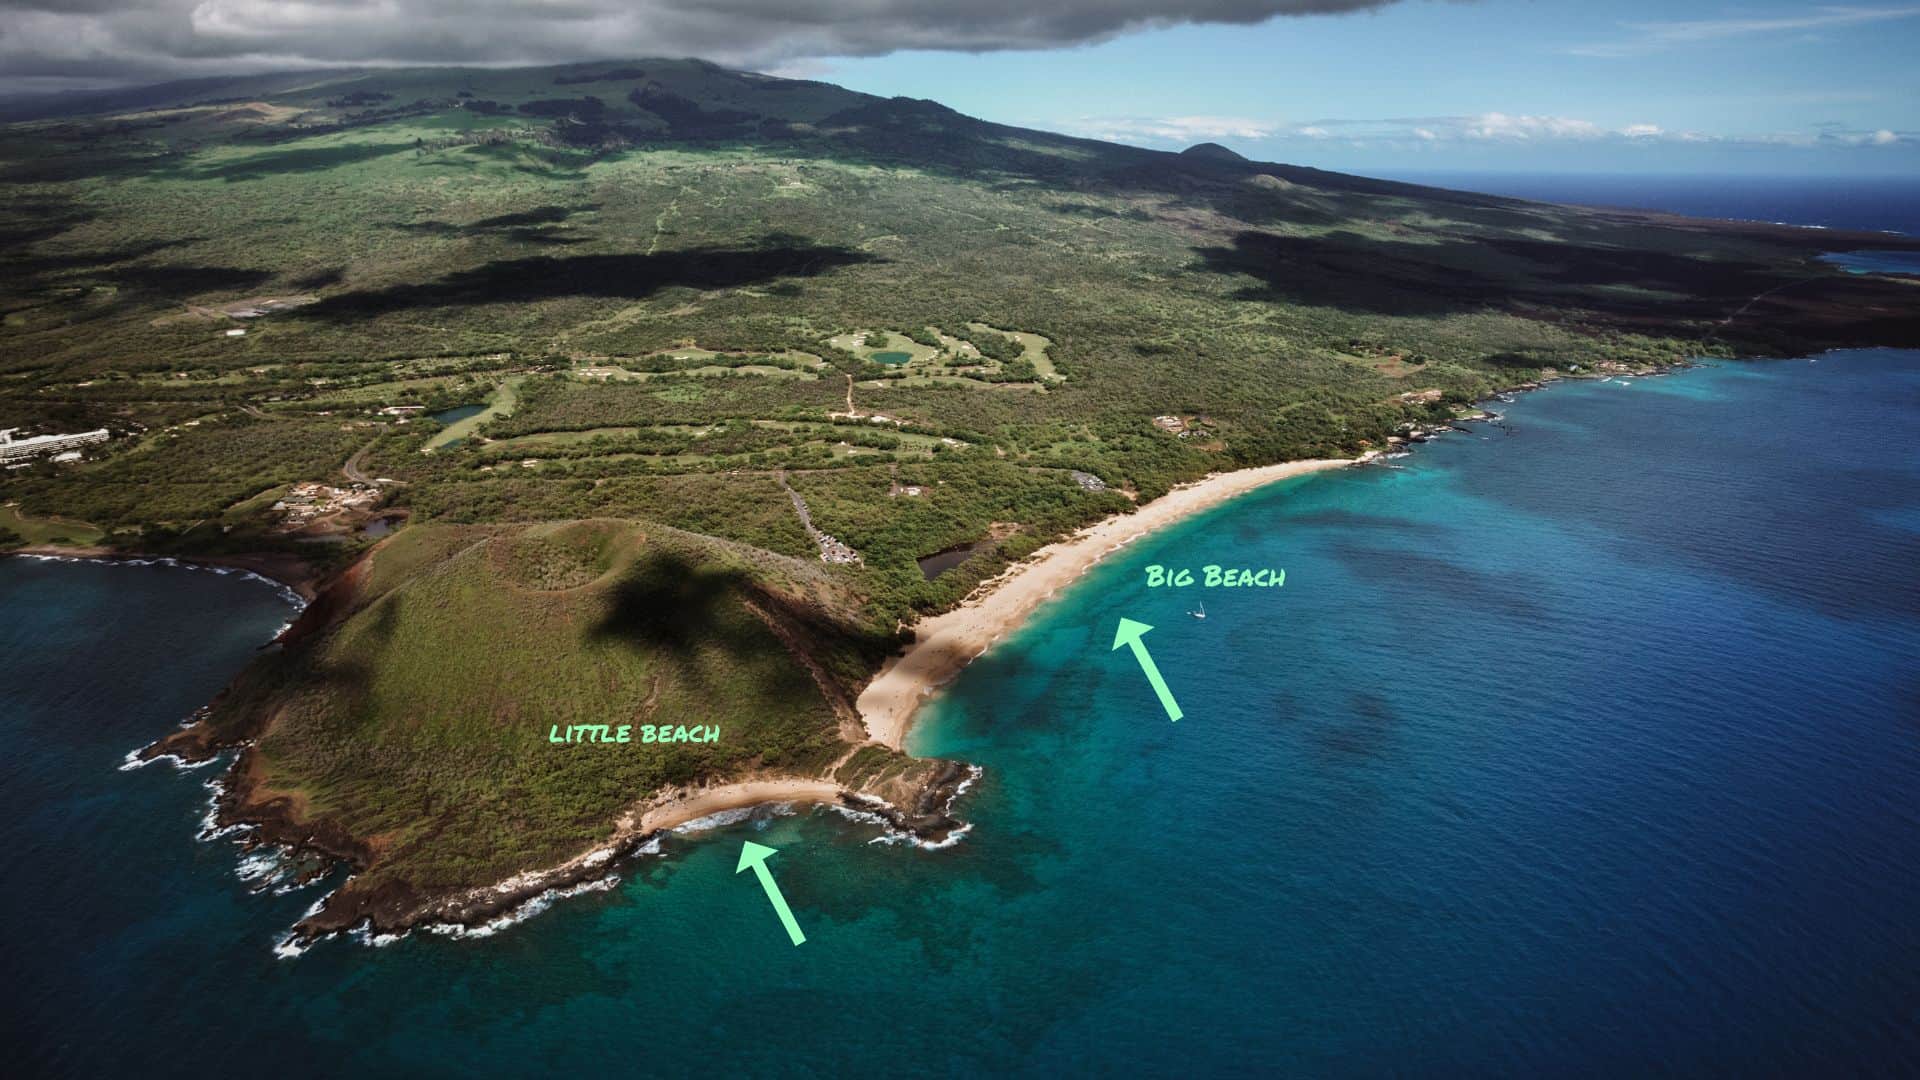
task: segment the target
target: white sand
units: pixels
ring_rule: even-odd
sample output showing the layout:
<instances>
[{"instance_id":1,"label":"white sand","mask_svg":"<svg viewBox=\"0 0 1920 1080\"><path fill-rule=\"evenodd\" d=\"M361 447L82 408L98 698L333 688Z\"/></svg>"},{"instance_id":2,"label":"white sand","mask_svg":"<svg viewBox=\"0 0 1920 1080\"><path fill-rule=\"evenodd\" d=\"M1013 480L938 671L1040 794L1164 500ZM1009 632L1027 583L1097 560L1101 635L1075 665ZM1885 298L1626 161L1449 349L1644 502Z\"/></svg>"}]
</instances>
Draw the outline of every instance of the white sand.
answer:
<instances>
[{"instance_id":1,"label":"white sand","mask_svg":"<svg viewBox=\"0 0 1920 1080\"><path fill-rule=\"evenodd\" d=\"M672 828L719 812L769 803L838 803L842 789L836 784L821 780L782 779L736 783L698 790L646 810L633 834L640 835Z\"/></svg>"}]
</instances>

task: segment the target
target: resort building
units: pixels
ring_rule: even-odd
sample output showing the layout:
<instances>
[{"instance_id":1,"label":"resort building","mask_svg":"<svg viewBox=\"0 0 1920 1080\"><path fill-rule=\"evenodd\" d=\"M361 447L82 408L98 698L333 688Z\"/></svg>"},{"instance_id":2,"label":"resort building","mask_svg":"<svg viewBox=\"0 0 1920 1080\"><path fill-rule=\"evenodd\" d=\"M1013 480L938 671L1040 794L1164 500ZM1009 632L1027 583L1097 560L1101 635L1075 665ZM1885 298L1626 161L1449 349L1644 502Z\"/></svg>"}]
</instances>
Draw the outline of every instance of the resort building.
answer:
<instances>
[{"instance_id":1,"label":"resort building","mask_svg":"<svg viewBox=\"0 0 1920 1080\"><path fill-rule=\"evenodd\" d=\"M14 434L20 429L0 429L0 464L23 462L43 454L58 453L109 440L109 432L104 429L74 434L55 434L16 439Z\"/></svg>"}]
</instances>

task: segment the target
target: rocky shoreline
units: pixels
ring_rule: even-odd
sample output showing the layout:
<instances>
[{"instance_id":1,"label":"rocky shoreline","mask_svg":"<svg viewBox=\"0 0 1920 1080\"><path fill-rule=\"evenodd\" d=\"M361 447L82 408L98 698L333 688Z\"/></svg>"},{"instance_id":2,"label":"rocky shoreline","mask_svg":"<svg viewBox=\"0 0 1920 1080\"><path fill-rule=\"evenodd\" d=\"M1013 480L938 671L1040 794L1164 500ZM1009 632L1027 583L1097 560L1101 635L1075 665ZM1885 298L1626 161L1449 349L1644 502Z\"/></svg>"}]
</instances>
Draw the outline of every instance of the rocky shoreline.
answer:
<instances>
[{"instance_id":1,"label":"rocky shoreline","mask_svg":"<svg viewBox=\"0 0 1920 1080\"><path fill-rule=\"evenodd\" d=\"M296 555L278 552L262 552L221 555L164 555L135 552L101 546L31 545L0 552L0 556L18 556L47 559L147 565L153 564L186 566L219 571L236 571L253 575L285 588L308 604L315 599L326 577L311 564Z\"/></svg>"},{"instance_id":2,"label":"rocky shoreline","mask_svg":"<svg viewBox=\"0 0 1920 1080\"><path fill-rule=\"evenodd\" d=\"M1571 372L1546 379L1527 380L1495 391L1490 398L1479 402L1472 412L1452 418L1443 423L1422 424L1410 423L1402 426L1401 434L1389 438L1389 453L1404 451L1411 445L1427 442L1450 431L1467 431L1458 425L1473 423L1490 423L1503 428L1502 415L1484 407L1487 400L1510 403L1517 394L1540 390L1563 381L1600 381L1661 376L1698 366L1698 360L1680 360L1665 365L1647 364L1631 367L1621 364L1605 370Z\"/></svg>"},{"instance_id":3,"label":"rocky shoreline","mask_svg":"<svg viewBox=\"0 0 1920 1080\"><path fill-rule=\"evenodd\" d=\"M295 953L314 942L347 932L386 938L424 928L478 931L547 896L610 878L623 861L656 846L663 836L717 812L773 805L815 804L832 806L925 848L944 847L971 828L953 815L954 804L980 773L979 768L948 760L928 761L925 775L902 791L897 781L887 790L892 799L820 777L770 776L658 793L621 816L610 839L555 866L527 870L490 885L435 891L393 881L367 889L354 888L354 876L374 864L376 848L323 819L300 821L291 798L261 793L251 739L221 744L196 723L138 750L129 760L144 763L168 757L184 768L204 764L233 749L238 755L218 781L206 836L244 828L243 853L276 848L290 858L318 860L291 884L305 885L345 866L350 875L290 929L280 946ZM710 802L704 796L738 790L740 798Z\"/></svg>"},{"instance_id":4,"label":"rocky shoreline","mask_svg":"<svg viewBox=\"0 0 1920 1080\"><path fill-rule=\"evenodd\" d=\"M623 861L645 852L666 835L683 826L639 827L618 831L614 838L557 866L526 871L494 884L439 894L423 893L401 887L377 889L353 896L350 903L334 904L333 898L342 895L345 885L312 914L293 926L292 940L305 944L340 933L364 930L373 935L398 935L423 927L480 929L547 895L574 889L612 876ZM776 798L752 802L739 809L799 803L839 806L861 816L878 816L889 828L927 846L938 846L967 827L946 812L972 774L962 766L949 782L923 788L921 802L940 805L943 810L926 814L904 811L875 796L839 789L836 801Z\"/></svg>"}]
</instances>

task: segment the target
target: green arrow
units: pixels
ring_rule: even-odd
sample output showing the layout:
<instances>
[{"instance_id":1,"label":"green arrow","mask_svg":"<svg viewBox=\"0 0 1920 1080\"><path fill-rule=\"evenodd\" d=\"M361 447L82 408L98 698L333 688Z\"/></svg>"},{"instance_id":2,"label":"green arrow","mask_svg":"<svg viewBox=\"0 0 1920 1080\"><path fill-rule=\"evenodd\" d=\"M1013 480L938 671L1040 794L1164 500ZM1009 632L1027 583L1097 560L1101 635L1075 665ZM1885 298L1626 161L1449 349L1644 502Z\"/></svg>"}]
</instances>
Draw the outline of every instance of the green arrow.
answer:
<instances>
[{"instance_id":1,"label":"green arrow","mask_svg":"<svg viewBox=\"0 0 1920 1080\"><path fill-rule=\"evenodd\" d=\"M750 866L754 869L761 885L795 946L802 944L806 939L765 863L766 858L777 853L775 849L746 840L743 845L736 869L736 874Z\"/></svg>"},{"instance_id":2,"label":"green arrow","mask_svg":"<svg viewBox=\"0 0 1920 1080\"><path fill-rule=\"evenodd\" d=\"M1145 675L1171 720L1177 722L1183 714L1140 637L1154 628L1149 625L1123 617L1119 622L1112 649L1116 650L1124 644L1130 646Z\"/></svg>"}]
</instances>

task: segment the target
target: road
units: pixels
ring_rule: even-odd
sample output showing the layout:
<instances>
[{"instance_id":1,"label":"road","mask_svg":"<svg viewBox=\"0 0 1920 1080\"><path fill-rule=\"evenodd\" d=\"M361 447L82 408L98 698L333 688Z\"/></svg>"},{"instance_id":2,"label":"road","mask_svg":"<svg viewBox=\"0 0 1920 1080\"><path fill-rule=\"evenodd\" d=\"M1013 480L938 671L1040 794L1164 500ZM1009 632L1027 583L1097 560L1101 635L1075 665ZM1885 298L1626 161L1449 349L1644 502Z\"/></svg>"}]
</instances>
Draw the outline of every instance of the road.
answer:
<instances>
[{"instance_id":1,"label":"road","mask_svg":"<svg viewBox=\"0 0 1920 1080\"><path fill-rule=\"evenodd\" d=\"M375 439L358 450L344 463L341 471L349 481L373 486L374 481L365 474L362 469L365 457L377 443Z\"/></svg>"}]
</instances>

